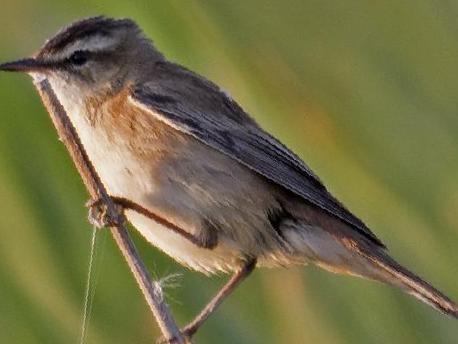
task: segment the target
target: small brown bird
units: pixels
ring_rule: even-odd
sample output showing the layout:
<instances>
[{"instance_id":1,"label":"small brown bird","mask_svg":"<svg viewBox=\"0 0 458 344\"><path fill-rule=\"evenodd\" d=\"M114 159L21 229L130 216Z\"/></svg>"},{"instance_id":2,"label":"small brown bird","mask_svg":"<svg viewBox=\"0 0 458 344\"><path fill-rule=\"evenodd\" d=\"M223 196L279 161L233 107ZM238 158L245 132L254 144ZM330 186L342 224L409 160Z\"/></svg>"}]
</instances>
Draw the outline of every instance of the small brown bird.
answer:
<instances>
[{"instance_id":1,"label":"small brown bird","mask_svg":"<svg viewBox=\"0 0 458 344\"><path fill-rule=\"evenodd\" d=\"M283 266L312 263L331 271L365 277L398 287L446 314L458 318L458 306L443 294L391 258L384 245L364 224L329 193L321 181L300 158L261 128L231 97L212 82L185 68L166 59L143 34L133 20L96 17L76 22L58 32L31 58L0 65L1 70L26 72L37 78L47 78L61 103L70 117L92 162L111 195L124 208L128 219L148 241L184 265L204 273L233 272L234 276L223 289L184 331L190 336L214 308L257 266Z\"/></svg>"}]
</instances>

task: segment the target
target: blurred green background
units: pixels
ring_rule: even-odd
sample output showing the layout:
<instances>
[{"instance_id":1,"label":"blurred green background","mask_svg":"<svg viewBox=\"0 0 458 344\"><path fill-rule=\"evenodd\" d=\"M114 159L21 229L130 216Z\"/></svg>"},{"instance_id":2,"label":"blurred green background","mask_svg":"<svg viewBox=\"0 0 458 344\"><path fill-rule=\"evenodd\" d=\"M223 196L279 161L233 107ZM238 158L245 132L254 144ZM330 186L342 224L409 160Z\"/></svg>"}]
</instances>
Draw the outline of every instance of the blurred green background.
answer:
<instances>
[{"instance_id":1,"label":"blurred green background","mask_svg":"<svg viewBox=\"0 0 458 344\"><path fill-rule=\"evenodd\" d=\"M102 5L99 1L1 0L0 61L13 59L33 52L62 25L81 17L99 14L134 18L167 56L203 74L227 89L263 126L300 154L343 202L370 225L391 249L391 254L451 296L458 300L458 21L457 1L408 0L402 1L216 1L107 1ZM87 195L30 81L24 75L0 74L0 88L0 343L76 343L79 335L91 231L83 205ZM198 333L195 343L458 343L458 323L421 304L398 291L373 282L331 274L312 267L258 271L235 293ZM133 280L109 233L100 233L96 277L98 281L88 334L88 343L151 343L159 333ZM132 233L150 270L159 278L178 271L183 275L177 288L166 289L171 307L182 325L196 313L224 281L225 276L208 278L181 268Z\"/></svg>"}]
</instances>

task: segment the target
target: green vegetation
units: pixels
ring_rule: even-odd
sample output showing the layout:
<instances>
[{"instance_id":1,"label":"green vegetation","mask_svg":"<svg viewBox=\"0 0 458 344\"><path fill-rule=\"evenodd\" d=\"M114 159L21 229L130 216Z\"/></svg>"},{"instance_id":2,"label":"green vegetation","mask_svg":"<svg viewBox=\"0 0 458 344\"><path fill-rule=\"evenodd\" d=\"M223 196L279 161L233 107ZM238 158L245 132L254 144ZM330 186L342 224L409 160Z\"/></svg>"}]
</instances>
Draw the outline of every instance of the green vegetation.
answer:
<instances>
[{"instance_id":1,"label":"green vegetation","mask_svg":"<svg viewBox=\"0 0 458 344\"><path fill-rule=\"evenodd\" d=\"M452 1L407 0L403 1L215 1L106 1L104 6L93 0L65 2L45 0L16 1L3 0L1 13L0 56L1 62L29 54L62 25L81 17L99 14L136 19L167 56L203 74L224 87L265 127L303 157L345 204L369 224L388 246L395 257L454 298L458 300L458 43L458 5ZM73 343L78 339L91 232L83 205L87 195L30 82L24 75L0 74L0 219L0 343ZM458 323L386 286L354 278L333 275L312 267L286 270L258 270L197 334L196 343L457 343ZM104 233L105 244L100 245L97 288L87 343L152 343L158 332L137 287L108 233ZM167 290L169 301L181 324L198 311L223 282L223 277L209 278L183 269L132 233L151 271L160 276L182 271L181 287Z\"/></svg>"}]
</instances>

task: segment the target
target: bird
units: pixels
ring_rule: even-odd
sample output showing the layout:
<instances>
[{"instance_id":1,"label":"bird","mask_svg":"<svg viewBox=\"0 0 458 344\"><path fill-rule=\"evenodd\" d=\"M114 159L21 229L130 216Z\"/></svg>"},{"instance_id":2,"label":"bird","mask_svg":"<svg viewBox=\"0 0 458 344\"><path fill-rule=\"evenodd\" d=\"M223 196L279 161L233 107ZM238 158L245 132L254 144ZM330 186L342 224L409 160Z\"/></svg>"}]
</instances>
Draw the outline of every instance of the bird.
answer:
<instances>
[{"instance_id":1,"label":"bird","mask_svg":"<svg viewBox=\"0 0 458 344\"><path fill-rule=\"evenodd\" d=\"M330 193L322 181L299 157L266 131L226 92L210 80L166 58L133 20L99 16L78 20L63 28L30 57L0 65L0 70L24 72L36 78L46 78L72 122L90 159L113 200L122 208L128 221L153 245L186 267L206 274L229 273L233 276L196 318L183 328L183 333L191 337L216 307L257 267L284 267L313 264L332 272L363 277L397 287L446 314L458 319L458 306L449 298L392 258L383 242L357 217ZM97 212L90 212L92 220L97 223ZM97 200L93 200L91 210L96 209Z\"/></svg>"}]
</instances>

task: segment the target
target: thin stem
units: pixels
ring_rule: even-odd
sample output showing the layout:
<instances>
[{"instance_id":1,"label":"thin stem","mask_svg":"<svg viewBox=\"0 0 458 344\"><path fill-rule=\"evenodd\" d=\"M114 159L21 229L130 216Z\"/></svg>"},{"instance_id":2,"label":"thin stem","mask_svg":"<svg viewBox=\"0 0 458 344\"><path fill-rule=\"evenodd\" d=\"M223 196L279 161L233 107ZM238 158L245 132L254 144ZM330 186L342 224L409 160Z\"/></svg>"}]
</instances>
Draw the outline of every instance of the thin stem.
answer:
<instances>
[{"instance_id":1,"label":"thin stem","mask_svg":"<svg viewBox=\"0 0 458 344\"><path fill-rule=\"evenodd\" d=\"M92 199L101 199L106 206L108 217L114 225L110 227L113 236L129 266L157 322L164 337L169 341L173 341L180 344L190 344L189 340L184 338L179 329L164 300L162 290L158 282L152 281L134 245L129 236L125 223L124 215L118 210L108 193L90 160L80 140L74 127L56 96L47 78L36 81L35 85L58 133L59 137L66 147Z\"/></svg>"}]
</instances>

